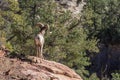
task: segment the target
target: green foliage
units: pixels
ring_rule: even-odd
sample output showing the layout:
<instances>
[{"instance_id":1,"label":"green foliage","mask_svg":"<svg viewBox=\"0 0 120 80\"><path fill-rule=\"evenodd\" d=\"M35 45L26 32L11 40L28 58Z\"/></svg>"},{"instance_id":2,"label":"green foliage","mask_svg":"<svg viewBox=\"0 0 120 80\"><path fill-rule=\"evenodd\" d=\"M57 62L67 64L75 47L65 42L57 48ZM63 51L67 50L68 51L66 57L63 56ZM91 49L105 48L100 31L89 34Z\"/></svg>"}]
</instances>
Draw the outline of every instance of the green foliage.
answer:
<instances>
[{"instance_id":1,"label":"green foliage","mask_svg":"<svg viewBox=\"0 0 120 80\"><path fill-rule=\"evenodd\" d=\"M13 43L13 41L8 42L8 40L11 36L15 35L17 37L16 35L18 34L14 33L15 32L20 33L18 32L17 31L17 30L20 31L18 30L22 28L19 26L23 24L23 19L22 21L23 17L20 15L16 13L19 11L19 5L17 1L13 0L6 0L2 2L4 2L4 3L3 7L0 8L0 12L1 12L0 16L1 24L0 22L0 27L1 37L4 38L4 41L0 41L5 45L6 45L7 48L10 49L11 52L13 50L13 46L12 43L13 45L15 41L16 43L16 39Z\"/></svg>"},{"instance_id":2,"label":"green foliage","mask_svg":"<svg viewBox=\"0 0 120 80\"><path fill-rule=\"evenodd\" d=\"M120 8L120 1L118 0L87 0L87 4L84 8L83 13L81 19L83 27L86 31L88 36L87 35L87 39L91 39L96 38L98 40L98 44L103 44L107 46L111 45L112 44L119 44L120 42L120 17L119 19L120 15L120 11L119 6ZM109 80L108 76L103 79L103 76L102 78L103 80ZM114 74L114 76L118 76L118 74ZM101 73L100 75L105 75ZM94 56L96 55L91 55ZM115 80L118 78L114 79ZM92 43L91 45L93 45Z\"/></svg>"},{"instance_id":3,"label":"green foliage","mask_svg":"<svg viewBox=\"0 0 120 80\"><path fill-rule=\"evenodd\" d=\"M87 80L101 80L97 77L96 73L91 73L93 74L89 76L91 77L84 79Z\"/></svg>"},{"instance_id":4,"label":"green foliage","mask_svg":"<svg viewBox=\"0 0 120 80\"><path fill-rule=\"evenodd\" d=\"M112 80L120 80L120 72L116 73L112 73Z\"/></svg>"},{"instance_id":5,"label":"green foliage","mask_svg":"<svg viewBox=\"0 0 120 80\"><path fill-rule=\"evenodd\" d=\"M119 19L120 13L118 12L120 12L119 8L120 4L119 6L120 3L119 0L99 0L101 1L95 0L91 0L87 1L88 4L85 8L83 12L83 17L82 15L83 19L82 17L84 27L87 29L88 29L89 33L88 31L89 37L96 37L101 40L100 41L100 42L106 44L110 44L119 42L120 34Z\"/></svg>"}]
</instances>

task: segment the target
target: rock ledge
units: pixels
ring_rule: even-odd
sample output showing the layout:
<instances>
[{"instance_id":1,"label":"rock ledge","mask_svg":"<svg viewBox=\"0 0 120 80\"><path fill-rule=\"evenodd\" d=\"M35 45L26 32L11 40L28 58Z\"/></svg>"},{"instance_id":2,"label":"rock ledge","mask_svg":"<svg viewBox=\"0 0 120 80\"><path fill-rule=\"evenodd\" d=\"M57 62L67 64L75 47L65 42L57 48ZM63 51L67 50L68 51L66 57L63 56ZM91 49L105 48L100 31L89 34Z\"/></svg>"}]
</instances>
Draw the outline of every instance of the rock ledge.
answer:
<instances>
[{"instance_id":1,"label":"rock ledge","mask_svg":"<svg viewBox=\"0 0 120 80\"><path fill-rule=\"evenodd\" d=\"M80 76L77 74L71 69L64 65L53 61L43 60L42 59L41 63L32 62L34 61L32 60L20 60L16 58L11 58L1 57L0 60L0 79L5 80L82 80ZM31 59L35 59L40 60L39 58L34 57Z\"/></svg>"}]
</instances>

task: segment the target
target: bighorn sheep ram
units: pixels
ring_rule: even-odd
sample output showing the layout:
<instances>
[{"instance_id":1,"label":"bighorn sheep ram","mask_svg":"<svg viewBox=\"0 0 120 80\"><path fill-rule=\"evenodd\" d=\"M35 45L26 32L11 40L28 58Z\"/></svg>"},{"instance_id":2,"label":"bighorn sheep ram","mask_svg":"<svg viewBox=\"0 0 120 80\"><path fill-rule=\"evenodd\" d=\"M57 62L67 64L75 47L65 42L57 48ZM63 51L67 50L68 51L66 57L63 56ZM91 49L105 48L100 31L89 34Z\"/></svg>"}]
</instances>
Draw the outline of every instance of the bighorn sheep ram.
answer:
<instances>
[{"instance_id":1,"label":"bighorn sheep ram","mask_svg":"<svg viewBox=\"0 0 120 80\"><path fill-rule=\"evenodd\" d=\"M44 35L47 30L49 26L47 25L43 25L43 24L39 22L39 23L36 24L36 27L37 25L40 29L39 33L36 35L34 40L35 42L36 52L36 56L42 58L40 59L44 59L43 54L43 48L45 40L44 39Z\"/></svg>"}]
</instances>

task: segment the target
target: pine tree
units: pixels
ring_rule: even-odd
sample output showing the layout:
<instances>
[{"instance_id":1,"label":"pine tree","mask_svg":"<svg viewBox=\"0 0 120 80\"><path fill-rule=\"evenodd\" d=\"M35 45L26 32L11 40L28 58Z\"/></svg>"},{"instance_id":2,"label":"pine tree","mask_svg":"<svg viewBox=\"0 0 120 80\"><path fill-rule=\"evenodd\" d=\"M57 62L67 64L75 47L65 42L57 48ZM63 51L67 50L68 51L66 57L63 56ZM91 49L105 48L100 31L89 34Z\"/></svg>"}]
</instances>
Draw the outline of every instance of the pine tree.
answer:
<instances>
[{"instance_id":1,"label":"pine tree","mask_svg":"<svg viewBox=\"0 0 120 80\"><path fill-rule=\"evenodd\" d=\"M83 24L86 29L88 29L89 33L88 32L90 38L91 37L97 37L100 41L102 43L107 45L109 44L113 44L118 42L119 43L120 34L119 19L119 8L118 10L120 2L117 0L111 1L113 0L104 0L106 1L102 0L101 1L95 0L90 0L88 1L87 2L88 5L85 8L83 12L84 12L83 15Z\"/></svg>"},{"instance_id":2,"label":"pine tree","mask_svg":"<svg viewBox=\"0 0 120 80\"><path fill-rule=\"evenodd\" d=\"M8 47L9 49L11 46L11 51L13 46L9 44L12 44L8 39L13 36L12 31L13 33L13 30L17 29L17 28L21 23L21 26L23 21L22 18L19 14L16 13L19 11L19 5L17 1L13 0L1 0L1 4L0 7L1 5L0 10L0 28L1 36L0 37L3 37L0 39L5 38L3 39L5 40L0 42L2 43Z\"/></svg>"},{"instance_id":3,"label":"pine tree","mask_svg":"<svg viewBox=\"0 0 120 80\"><path fill-rule=\"evenodd\" d=\"M87 0L87 4L84 8L81 20L82 20L82 22L84 29L88 30L87 35L88 33L88 39L95 38L98 40L98 44L103 44L107 47L109 47L109 45L118 44L119 44L120 40L119 41L120 37L120 27L119 23L120 9L119 11L120 1L118 0ZM101 75L103 75L102 72ZM95 56L94 54L93 56ZM101 69L102 71L102 68Z\"/></svg>"}]
</instances>

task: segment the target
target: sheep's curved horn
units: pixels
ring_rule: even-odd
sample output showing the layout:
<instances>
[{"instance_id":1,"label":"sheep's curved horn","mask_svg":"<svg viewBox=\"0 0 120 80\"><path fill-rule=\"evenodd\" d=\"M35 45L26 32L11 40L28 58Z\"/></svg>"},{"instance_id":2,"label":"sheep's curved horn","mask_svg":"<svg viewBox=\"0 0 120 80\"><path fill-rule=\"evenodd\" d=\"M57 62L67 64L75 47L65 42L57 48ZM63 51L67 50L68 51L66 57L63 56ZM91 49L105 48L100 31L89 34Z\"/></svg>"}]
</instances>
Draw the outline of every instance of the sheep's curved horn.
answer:
<instances>
[{"instance_id":1,"label":"sheep's curved horn","mask_svg":"<svg viewBox=\"0 0 120 80\"><path fill-rule=\"evenodd\" d=\"M38 23L35 25L41 28L44 26L43 24L39 22L40 23Z\"/></svg>"},{"instance_id":2,"label":"sheep's curved horn","mask_svg":"<svg viewBox=\"0 0 120 80\"><path fill-rule=\"evenodd\" d=\"M47 31L49 29L49 25L47 24L43 26L46 28Z\"/></svg>"}]
</instances>

